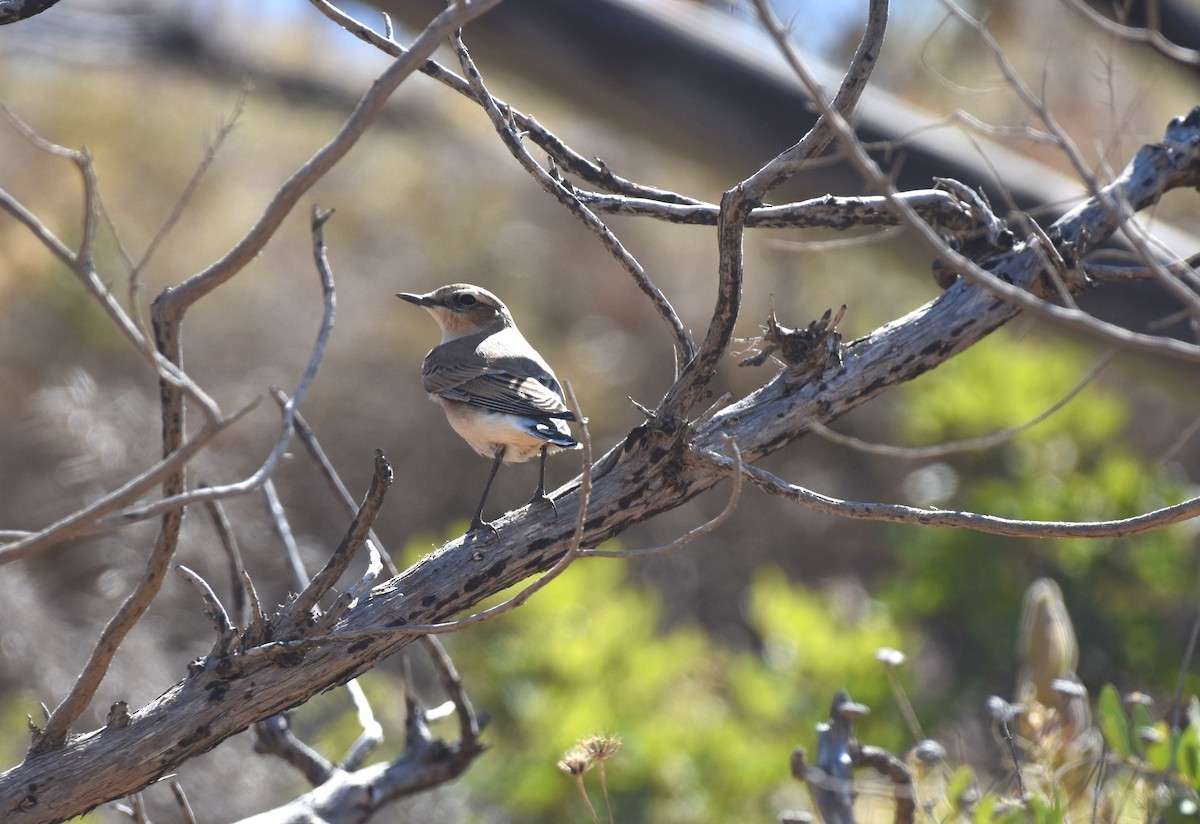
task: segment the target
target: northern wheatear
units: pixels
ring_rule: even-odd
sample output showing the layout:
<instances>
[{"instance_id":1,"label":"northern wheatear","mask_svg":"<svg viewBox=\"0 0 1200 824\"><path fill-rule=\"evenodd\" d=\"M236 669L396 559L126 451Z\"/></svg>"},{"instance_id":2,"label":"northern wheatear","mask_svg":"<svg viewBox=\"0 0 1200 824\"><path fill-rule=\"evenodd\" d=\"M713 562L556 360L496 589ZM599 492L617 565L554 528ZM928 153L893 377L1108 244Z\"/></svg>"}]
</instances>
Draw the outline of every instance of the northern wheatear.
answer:
<instances>
[{"instance_id":1,"label":"northern wheatear","mask_svg":"<svg viewBox=\"0 0 1200 824\"><path fill-rule=\"evenodd\" d=\"M577 419L565 403L564 394L550 366L521 334L504 302L486 290L469 284L450 284L425 294L401 293L396 296L424 308L434 318L442 334L441 342L427 354L422 367L423 384L430 397L442 407L452 428L479 454L495 460L469 530L473 532L485 526L482 515L488 492L501 463L520 463L540 454L541 461L538 486L531 501L545 500L545 458L548 450L581 448L565 422Z\"/></svg>"}]
</instances>

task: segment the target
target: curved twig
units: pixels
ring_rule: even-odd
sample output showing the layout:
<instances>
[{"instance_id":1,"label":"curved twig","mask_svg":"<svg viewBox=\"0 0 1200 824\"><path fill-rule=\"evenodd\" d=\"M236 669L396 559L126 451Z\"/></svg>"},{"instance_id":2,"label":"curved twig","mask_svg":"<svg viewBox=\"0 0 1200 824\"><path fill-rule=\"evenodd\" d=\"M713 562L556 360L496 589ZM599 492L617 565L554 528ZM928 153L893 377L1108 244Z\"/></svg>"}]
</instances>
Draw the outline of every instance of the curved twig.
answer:
<instances>
[{"instance_id":1,"label":"curved twig","mask_svg":"<svg viewBox=\"0 0 1200 824\"><path fill-rule=\"evenodd\" d=\"M732 488L726 505L720 513L705 523L691 529L668 544L654 547L619 550L583 549L579 551L580 555L592 557L627 558L653 556L671 553L685 546L695 539L712 532L728 520L739 504L742 488L741 455L733 438L726 438L732 453L733 465L731 476Z\"/></svg>"},{"instance_id":2,"label":"curved twig","mask_svg":"<svg viewBox=\"0 0 1200 824\"><path fill-rule=\"evenodd\" d=\"M499 108L510 115L516 127L533 142L545 151L558 167L610 193L674 204L699 204L701 201L670 191L630 181L615 174L600 160L593 161L577 153L555 135L544 128L532 117L514 108L500 98L492 98ZM383 36L325 0L310 0L311 4L327 17L348 32L390 56L397 57L405 54L406 49L392 39L390 28ZM454 91L480 104L484 102L475 89L468 81L433 60L427 60L418 70Z\"/></svg>"},{"instance_id":3,"label":"curved twig","mask_svg":"<svg viewBox=\"0 0 1200 824\"><path fill-rule=\"evenodd\" d=\"M1132 42L1147 44L1170 59L1183 64L1195 66L1200 65L1200 51L1183 47L1172 42L1157 29L1124 25L1105 17L1081 0L1062 0L1065 4L1101 30L1118 38Z\"/></svg>"},{"instance_id":4,"label":"curved twig","mask_svg":"<svg viewBox=\"0 0 1200 824\"><path fill-rule=\"evenodd\" d=\"M979 532L1017 537L1050 538L1113 538L1134 535L1159 529L1200 516L1200 496L1188 499L1180 503L1123 519L1071 522L1022 520L969 512L919 508L905 505L850 501L827 496L789 482L754 465L744 464L741 471L749 481L762 491L787 499L821 513L855 519L881 521L929 527L967 529ZM695 450L701 460L732 470L732 460L709 450Z\"/></svg>"},{"instance_id":5,"label":"curved twig","mask_svg":"<svg viewBox=\"0 0 1200 824\"><path fill-rule=\"evenodd\" d=\"M263 248L301 197L347 154L370 125L396 88L419 68L451 32L495 6L500 0L460 0L451 4L425 27L407 50L378 77L334 137L284 182L249 232L223 257L177 286L166 290L154 303L158 316L179 317L191 305L242 270Z\"/></svg>"},{"instance_id":6,"label":"curved twig","mask_svg":"<svg viewBox=\"0 0 1200 824\"><path fill-rule=\"evenodd\" d=\"M649 299L660 316L668 326L673 336L677 377L693 358L696 347L668 299L649 277L640 263L624 246L614 233L577 197L572 189L537 163L524 146L512 123L488 91L461 38L461 33L456 33L453 40L462 67L479 101L510 152L545 191L551 194L574 216L596 235L617 261L632 277L639 288Z\"/></svg>"},{"instance_id":7,"label":"curved twig","mask_svg":"<svg viewBox=\"0 0 1200 824\"><path fill-rule=\"evenodd\" d=\"M790 66L813 98L815 105L838 135L850 161L868 184L884 194L927 249L952 271L995 296L1063 326L1097 336L1123 348L1166 355L1192 362L1200 362L1200 346L1157 336L1136 333L1074 309L1057 306L1006 280L1007 275L1000 266L992 273L947 246L934 229L918 217L908 204L899 199L897 189L857 140L849 123L831 104L770 11L761 8L760 19L777 42ZM1167 189L1200 182L1200 163L1196 162L1195 128L1200 118L1200 109L1196 109L1186 118L1177 118L1169 125L1165 141L1143 147L1116 180L1096 192L1091 200L1061 218L1083 224L1087 231L1080 231L1075 254L1081 256L1107 238L1116 229L1114 203L1127 204L1122 211L1143 209L1157 201ZM1005 265L1016 266L1021 263L1019 254L1013 254ZM1052 240L1059 236L1051 229Z\"/></svg>"},{"instance_id":8,"label":"curved twig","mask_svg":"<svg viewBox=\"0 0 1200 824\"><path fill-rule=\"evenodd\" d=\"M799 171L826 148L838 133L823 115L801 140L766 164L753 175L725 193L721 200L717 229L719 255L717 300L707 332L697 354L665 396L655 413L669 425L682 419L701 398L721 358L727 351L740 310L744 263L742 246L746 220L750 212L761 204L767 194ZM871 0L867 23L863 36L831 106L835 112L849 114L856 104L877 62L887 21L888 5L886 0ZM756 0L761 12L766 0Z\"/></svg>"},{"instance_id":9,"label":"curved twig","mask_svg":"<svg viewBox=\"0 0 1200 824\"><path fill-rule=\"evenodd\" d=\"M1115 355L1115 350L1108 350L1067 393L1046 409L1030 420L983 436L917 447L873 443L834 431L819 421L811 420L807 426L813 433L827 440L862 452L898 458L922 460L964 452L988 449L1006 442L1051 417L1090 384Z\"/></svg>"},{"instance_id":10,"label":"curved twig","mask_svg":"<svg viewBox=\"0 0 1200 824\"><path fill-rule=\"evenodd\" d=\"M313 221L314 246L317 251L317 266L323 291L324 311L314 348L306 367L289 399L283 406L280 432L275 444L265 460L253 474L240 481L223 485L217 485L181 492L140 507L133 507L103 520L96 525L100 528L125 525L198 503L244 494L260 487L273 472L286 453L294 431L293 414L305 398L323 358L333 326L336 306L334 284L327 264L323 264L323 225L333 212L319 213L314 206Z\"/></svg>"}]
</instances>

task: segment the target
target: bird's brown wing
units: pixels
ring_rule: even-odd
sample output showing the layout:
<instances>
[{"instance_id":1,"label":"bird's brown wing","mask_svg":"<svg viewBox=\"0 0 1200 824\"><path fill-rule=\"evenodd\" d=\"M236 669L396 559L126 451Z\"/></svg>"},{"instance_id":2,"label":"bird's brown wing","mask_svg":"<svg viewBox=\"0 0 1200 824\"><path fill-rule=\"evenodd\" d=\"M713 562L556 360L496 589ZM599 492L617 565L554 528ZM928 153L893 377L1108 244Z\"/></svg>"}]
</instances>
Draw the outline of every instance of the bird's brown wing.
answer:
<instances>
[{"instance_id":1,"label":"bird's brown wing","mask_svg":"<svg viewBox=\"0 0 1200 824\"><path fill-rule=\"evenodd\" d=\"M536 417L575 420L575 416L567 407L557 391L535 377L518 375L502 370L491 370L480 374L477 368L462 368L440 364L431 368L427 365L422 374L425 390L442 398L497 412Z\"/></svg>"}]
</instances>

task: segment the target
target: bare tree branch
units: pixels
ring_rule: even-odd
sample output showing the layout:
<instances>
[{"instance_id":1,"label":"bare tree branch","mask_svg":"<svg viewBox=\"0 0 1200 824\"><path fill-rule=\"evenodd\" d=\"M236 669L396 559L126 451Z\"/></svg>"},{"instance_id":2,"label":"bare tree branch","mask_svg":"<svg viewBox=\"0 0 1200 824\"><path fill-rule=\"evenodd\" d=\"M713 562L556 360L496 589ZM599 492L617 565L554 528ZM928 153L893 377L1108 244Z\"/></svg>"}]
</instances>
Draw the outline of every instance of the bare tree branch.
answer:
<instances>
[{"instance_id":1,"label":"bare tree branch","mask_svg":"<svg viewBox=\"0 0 1200 824\"><path fill-rule=\"evenodd\" d=\"M627 186L600 164L570 169L552 135L493 99L458 41L467 80L443 80L479 101L512 152L541 183L600 222L581 202L586 197L528 156L523 139L554 144L554 163L625 198L597 200L659 218L716 220L721 248L717 304L706 338L658 409L594 464L586 421L582 477L555 493L555 508L526 508L498 519L494 541L459 538L386 583L372 587L383 561L373 558L366 574L322 619L294 632L344 571L352 549L364 540L384 482L376 484L338 551L305 594L284 607L276 624L266 621L249 577L239 568L250 611L246 632L234 637L215 593L194 576L222 641L180 682L134 714L115 712L103 729L72 739L66 732L92 697L117 644L156 594L178 539L183 506L252 488L240 485L188 490L181 462L162 472L163 500L88 523L98 530L162 513L163 523L145 574L98 644L88 665L23 763L0 775L0 807L17 824L58 819L137 790L243 729L300 704L318 692L347 682L423 636L459 716L459 743L453 746L434 740L414 695L408 694L408 749L398 762L351 771L378 731L370 709L354 695L365 732L340 769L309 759L308 770L323 781L318 790L258 821L362 821L385 800L457 776L480 750L477 721L454 670L429 633L457 629L517 607L591 547L732 477L733 490L722 514L659 551L667 551L724 522L747 480L764 490L834 514L1035 537L1064 536L1108 537L1146 531L1200 515L1200 498L1125 519L1084 522L1038 522L835 500L785 482L751 463L876 396L954 356L999 327L1024 307L1074 318L1084 313L1045 302L1056 288L1064 300L1087 285L1078 275L1081 257L1170 189L1196 185L1200 175L1200 110L1172 122L1165 141L1143 149L1120 177L1071 212L1024 243L1000 249L1007 230L968 189L902 197L867 158L844 120L877 58L887 5L873 2L870 27L834 101L818 97L823 120L807 137L728 192L718 207L633 184ZM740 311L744 230L756 221L836 220L839 205L852 214L844 222L899 221L919 232L950 272L963 273L938 299L844 346L831 314L799 331L776 325L778 338L815 330L814 357L785 357L783 369L763 387L731 405L723 397L696 420L689 417L708 391L713 370L727 352ZM459 1L436 19L407 53L386 38L384 44L401 52L335 138L287 181L248 234L223 258L155 301L153 353L163 398L163 452L170 456L185 448L182 397L186 390L179 322L192 304L231 279L266 242L305 190L350 148L389 93L411 70L436 71L425 58L448 32L492 3ZM872 183L888 194L882 199L761 207L767 192L800 169L836 136ZM255 483L266 484L293 431L294 419L332 323L332 283L318 254L328 309L313 357L294 397L284 401L283 430ZM96 216L87 210L80 250L73 253L12 199L0 200L50 251L75 269L90 256ZM979 231L996 253L989 272L946 247L943 235ZM482 600L530 578L533 582L500 606L470 613ZM85 176L85 206L98 204L94 180ZM1085 318L1091 330L1109 337L1108 330ZM1192 272L1170 270L1185 284ZM801 77L804 68L785 45ZM1161 277L1149 259L1145 270Z\"/></svg>"},{"instance_id":2,"label":"bare tree branch","mask_svg":"<svg viewBox=\"0 0 1200 824\"><path fill-rule=\"evenodd\" d=\"M454 706L459 719L460 740L452 744L434 738L426 722L426 713L412 690L411 679L406 678L406 742L404 752L395 760L360 768L350 766L363 737L352 747L342 767L334 767L289 734L287 740L281 739L279 754L304 771L316 786L315 790L281 807L244 819L240 824L363 824L378 810L395 800L446 782L460 775L483 750L478 740L479 726L457 671L435 638L427 637L425 643L443 687Z\"/></svg>"},{"instance_id":3,"label":"bare tree branch","mask_svg":"<svg viewBox=\"0 0 1200 824\"><path fill-rule=\"evenodd\" d=\"M913 232L938 260L973 284L1006 301L1069 328L1088 333L1123 348L1166 355L1193 362L1200 362L1200 346L1162 337L1131 332L1076 309L1056 306L1016 284L1008 267L1012 264L1027 265L1022 256L1035 253L1027 243L989 272L946 245L932 228L918 217L906 203L896 199L897 192L884 173L856 140L848 122L829 102L768 9L760 5L760 18L779 44L791 68L812 95L818 109L836 131L856 169L870 185L884 193ZM1168 188L1193 185L1200 175L1196 162L1195 128L1200 119L1200 110L1195 110L1185 118L1176 118L1168 128L1164 143L1143 147L1116 180L1097 191L1090 200L1063 217L1055 225L1080 222L1082 231L1073 239L1050 230L1051 241L1061 248L1070 248L1072 256L1077 260L1128 222L1122 219L1127 210L1140 211L1157 202ZM1118 211L1113 204L1126 204Z\"/></svg>"},{"instance_id":4,"label":"bare tree branch","mask_svg":"<svg viewBox=\"0 0 1200 824\"><path fill-rule=\"evenodd\" d=\"M298 738L292 733L286 712L281 713L254 725L254 746L257 753L273 755L280 758L301 773L312 786L318 787L330 780L337 768L330 762Z\"/></svg>"},{"instance_id":5,"label":"bare tree branch","mask_svg":"<svg viewBox=\"0 0 1200 824\"><path fill-rule=\"evenodd\" d=\"M492 98L497 108L511 116L516 129L549 154L553 163L563 170L607 192L631 197L678 204L700 204L698 200L669 191L631 181L616 175L599 159L593 161L576 152L563 141L540 125L535 119L498 98ZM392 39L391 34L381 35L325 0L309 0L319 11L350 33L388 55L395 57L405 54L406 50ZM432 60L427 60L420 68L421 72L460 94L483 105L484 101L470 82Z\"/></svg>"},{"instance_id":6,"label":"bare tree branch","mask_svg":"<svg viewBox=\"0 0 1200 824\"><path fill-rule=\"evenodd\" d=\"M250 231L223 257L176 287L166 290L154 303L156 315L165 318L178 318L192 304L239 272L260 252L301 197L347 154L370 125L395 89L424 63L449 34L497 4L500 0L463 0L452 4L427 25L409 47L375 82L336 135L292 175L280 188Z\"/></svg>"},{"instance_id":7,"label":"bare tree branch","mask_svg":"<svg viewBox=\"0 0 1200 824\"><path fill-rule=\"evenodd\" d=\"M205 506L226 556L228 563L229 581L232 598L233 611L239 626L246 628L250 624L251 606L246 585L242 578L245 568L232 526L220 501L208 501Z\"/></svg>"},{"instance_id":8,"label":"bare tree branch","mask_svg":"<svg viewBox=\"0 0 1200 824\"><path fill-rule=\"evenodd\" d=\"M674 340L676 371L677 376L694 356L695 348L690 336L667 298L651 280L641 265L606 225L575 196L573 189L541 167L523 146L520 136L485 87L481 75L473 63L461 37L461 33L456 33L454 43L459 59L478 100L511 153L544 190L551 194L591 231L598 236L605 247L631 276L672 331Z\"/></svg>"},{"instance_id":9,"label":"bare tree branch","mask_svg":"<svg viewBox=\"0 0 1200 824\"><path fill-rule=\"evenodd\" d=\"M719 255L717 300L707 333L696 355L668 392L656 413L673 426L700 400L717 364L728 348L740 311L744 261L742 246L746 218L750 211L761 204L767 194L802 168L806 162L820 154L838 134L824 114L802 140L779 155L750 177L723 195L717 229ZM832 104L832 111L840 117L854 108L877 62L887 21L887 0L871 0L864 34Z\"/></svg>"},{"instance_id":10,"label":"bare tree branch","mask_svg":"<svg viewBox=\"0 0 1200 824\"><path fill-rule=\"evenodd\" d=\"M1200 495L1177 504L1127 518L1104 521L1057 522L1013 519L967 512L919 508L902 505L847 501L824 495L790 483L767 471L752 465L743 465L742 472L749 481L764 492L786 498L818 512L858 519L883 521L931 527L947 527L967 529L984 533L1035 538L1104 538L1123 537L1156 530L1200 516ZM732 462L724 456L708 453L703 456L716 465L732 469Z\"/></svg>"},{"instance_id":11,"label":"bare tree branch","mask_svg":"<svg viewBox=\"0 0 1200 824\"><path fill-rule=\"evenodd\" d=\"M375 470L369 490L349 530L322 570L315 575L303 591L282 610L274 624L283 631L295 631L304 632L304 626L321 598L328 592L345 571L359 546L361 546L383 502L384 497L393 480L391 467L380 450L375 456Z\"/></svg>"},{"instance_id":12,"label":"bare tree branch","mask_svg":"<svg viewBox=\"0 0 1200 824\"><path fill-rule=\"evenodd\" d=\"M26 19L46 10L56 4L60 0L0 0L0 25L13 23Z\"/></svg>"},{"instance_id":13,"label":"bare tree branch","mask_svg":"<svg viewBox=\"0 0 1200 824\"><path fill-rule=\"evenodd\" d=\"M354 517L357 511L357 505L313 431L300 412L296 411L294 415L295 433L308 450L324 478L332 489L347 515ZM368 549L374 555L378 555L381 569L391 576L396 575L398 571L379 538L372 529L367 543ZM288 401L288 396L279 387L273 387L271 391L273 397L282 408Z\"/></svg>"},{"instance_id":14,"label":"bare tree branch","mask_svg":"<svg viewBox=\"0 0 1200 824\"><path fill-rule=\"evenodd\" d=\"M1179 46L1168 39L1156 28L1147 28L1128 26L1108 19L1081 0L1063 0L1064 4L1100 29L1120 39L1148 45L1172 60L1187 65L1200 65L1200 52Z\"/></svg>"}]
</instances>

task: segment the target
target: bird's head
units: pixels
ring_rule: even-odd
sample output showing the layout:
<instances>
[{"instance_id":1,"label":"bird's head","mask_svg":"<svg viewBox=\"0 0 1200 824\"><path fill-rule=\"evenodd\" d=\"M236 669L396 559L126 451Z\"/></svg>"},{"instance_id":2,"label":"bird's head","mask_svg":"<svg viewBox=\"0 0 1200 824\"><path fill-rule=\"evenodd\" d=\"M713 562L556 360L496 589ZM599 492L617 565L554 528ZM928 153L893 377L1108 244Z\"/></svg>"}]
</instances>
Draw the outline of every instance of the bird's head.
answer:
<instances>
[{"instance_id":1,"label":"bird's head","mask_svg":"<svg viewBox=\"0 0 1200 824\"><path fill-rule=\"evenodd\" d=\"M492 293L480 287L468 284L449 284L426 294L400 293L396 296L427 310L437 323L442 333L442 342L487 330L497 330L513 324L512 317L503 302Z\"/></svg>"}]
</instances>

